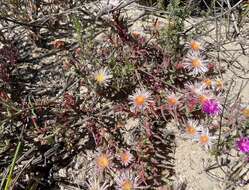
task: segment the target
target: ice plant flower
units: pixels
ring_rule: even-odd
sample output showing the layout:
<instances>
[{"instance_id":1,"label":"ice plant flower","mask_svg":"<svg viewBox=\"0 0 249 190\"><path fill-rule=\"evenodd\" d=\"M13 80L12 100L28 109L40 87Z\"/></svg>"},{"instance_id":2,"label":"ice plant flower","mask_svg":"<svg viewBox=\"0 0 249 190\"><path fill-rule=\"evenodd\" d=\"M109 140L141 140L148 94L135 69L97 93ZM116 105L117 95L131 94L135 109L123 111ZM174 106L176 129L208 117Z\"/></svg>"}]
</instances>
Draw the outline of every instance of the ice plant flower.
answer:
<instances>
[{"instance_id":1,"label":"ice plant flower","mask_svg":"<svg viewBox=\"0 0 249 190\"><path fill-rule=\"evenodd\" d=\"M94 78L97 83L97 84L107 86L110 81L110 80L112 77L111 73L107 67L103 68L102 68L94 73Z\"/></svg>"},{"instance_id":2,"label":"ice plant flower","mask_svg":"<svg viewBox=\"0 0 249 190\"><path fill-rule=\"evenodd\" d=\"M202 130L201 133L197 136L195 137L194 141L196 141L207 149L212 147L212 146L214 142L213 141L217 138L213 136L210 136L208 128L203 128L202 126Z\"/></svg>"},{"instance_id":3,"label":"ice plant flower","mask_svg":"<svg viewBox=\"0 0 249 190\"><path fill-rule=\"evenodd\" d=\"M214 83L211 79L207 78L203 80L202 83L203 88L208 89L213 89L215 85L214 84Z\"/></svg>"},{"instance_id":4,"label":"ice plant flower","mask_svg":"<svg viewBox=\"0 0 249 190\"><path fill-rule=\"evenodd\" d=\"M187 96L192 97L190 98L196 99L197 102L202 105L203 104L205 100L212 98L211 94L210 96L210 92L209 90L205 90L203 84L198 82L193 83L195 84L189 83L185 84L185 88L187 92L186 91Z\"/></svg>"},{"instance_id":5,"label":"ice plant flower","mask_svg":"<svg viewBox=\"0 0 249 190\"><path fill-rule=\"evenodd\" d=\"M202 50L202 48L201 43L195 40L191 40L188 44L187 42L187 47L189 48L194 52L198 52Z\"/></svg>"},{"instance_id":6,"label":"ice plant flower","mask_svg":"<svg viewBox=\"0 0 249 190\"><path fill-rule=\"evenodd\" d=\"M189 109L193 111L193 110L198 104L202 104L204 100L208 99L208 96L206 91L204 91L202 83L196 82L196 81L193 83L189 82L185 84L185 94L186 100L185 100L187 104Z\"/></svg>"},{"instance_id":7,"label":"ice plant flower","mask_svg":"<svg viewBox=\"0 0 249 190\"><path fill-rule=\"evenodd\" d=\"M115 178L115 181L117 185L117 190L133 190L137 188L138 188L138 177L134 177L134 176L127 172L126 172L124 173L123 173Z\"/></svg>"},{"instance_id":8,"label":"ice plant flower","mask_svg":"<svg viewBox=\"0 0 249 190\"><path fill-rule=\"evenodd\" d=\"M249 106L245 106L242 110L242 114L245 118L249 118Z\"/></svg>"},{"instance_id":9,"label":"ice plant flower","mask_svg":"<svg viewBox=\"0 0 249 190\"><path fill-rule=\"evenodd\" d=\"M236 146L239 151L243 153L249 153L249 137L240 137L236 142Z\"/></svg>"},{"instance_id":10,"label":"ice plant flower","mask_svg":"<svg viewBox=\"0 0 249 190\"><path fill-rule=\"evenodd\" d=\"M206 99L202 105L202 111L208 115L211 116L216 116L220 114L222 110L222 108L220 104L217 100L213 99L208 99L207 101Z\"/></svg>"},{"instance_id":11,"label":"ice plant flower","mask_svg":"<svg viewBox=\"0 0 249 190\"><path fill-rule=\"evenodd\" d=\"M175 109L176 108L178 103L179 103L178 98L179 97L175 97L177 96L173 93L169 95L168 95L166 100L167 102L167 104L168 108L173 109Z\"/></svg>"},{"instance_id":12,"label":"ice plant flower","mask_svg":"<svg viewBox=\"0 0 249 190\"><path fill-rule=\"evenodd\" d=\"M151 97L151 93L143 88L139 89L136 89L135 93L134 94L129 96L128 98L130 102L128 103L131 104L131 111L134 112L139 111L143 111L148 108L149 104L150 103L152 102Z\"/></svg>"},{"instance_id":13,"label":"ice plant flower","mask_svg":"<svg viewBox=\"0 0 249 190\"><path fill-rule=\"evenodd\" d=\"M183 61L184 68L188 70L190 75L197 76L195 75L206 73L208 70L207 64L207 60L205 60L199 55L193 52L189 53L188 53L186 57Z\"/></svg>"},{"instance_id":14,"label":"ice plant flower","mask_svg":"<svg viewBox=\"0 0 249 190\"><path fill-rule=\"evenodd\" d=\"M185 131L188 136L192 138L197 136L200 131L201 133L201 129L202 128L198 127L198 124L196 120L188 120L186 126Z\"/></svg>"},{"instance_id":15,"label":"ice plant flower","mask_svg":"<svg viewBox=\"0 0 249 190\"><path fill-rule=\"evenodd\" d=\"M122 152L118 155L118 158L120 161L122 165L127 166L132 162L134 158L133 159L133 155L130 153L131 152L127 150Z\"/></svg>"},{"instance_id":16,"label":"ice plant flower","mask_svg":"<svg viewBox=\"0 0 249 190\"><path fill-rule=\"evenodd\" d=\"M215 81L215 86L217 91L222 91L224 89L224 85L222 79L217 78Z\"/></svg>"},{"instance_id":17,"label":"ice plant flower","mask_svg":"<svg viewBox=\"0 0 249 190\"><path fill-rule=\"evenodd\" d=\"M188 93L186 93L189 99L192 100L190 99L194 99L201 105L203 105L204 102L209 99L212 99L213 97L209 90L204 89L204 85L202 83L196 82L194 84L190 83L185 84L185 88L187 92Z\"/></svg>"},{"instance_id":18,"label":"ice plant flower","mask_svg":"<svg viewBox=\"0 0 249 190\"><path fill-rule=\"evenodd\" d=\"M109 186L107 182L105 181L102 185L101 183L97 176L97 174L96 174L92 176L94 177L87 182L86 183L87 189L90 190L107 190Z\"/></svg>"},{"instance_id":19,"label":"ice plant flower","mask_svg":"<svg viewBox=\"0 0 249 190\"><path fill-rule=\"evenodd\" d=\"M185 88L187 91L189 93L193 96L198 96L203 93L203 86L202 84L198 82L194 82L194 83L189 82L185 84Z\"/></svg>"},{"instance_id":20,"label":"ice plant flower","mask_svg":"<svg viewBox=\"0 0 249 190\"><path fill-rule=\"evenodd\" d=\"M96 164L99 169L103 170L110 167L110 159L109 155L105 153L102 153L98 155L96 159Z\"/></svg>"}]
</instances>

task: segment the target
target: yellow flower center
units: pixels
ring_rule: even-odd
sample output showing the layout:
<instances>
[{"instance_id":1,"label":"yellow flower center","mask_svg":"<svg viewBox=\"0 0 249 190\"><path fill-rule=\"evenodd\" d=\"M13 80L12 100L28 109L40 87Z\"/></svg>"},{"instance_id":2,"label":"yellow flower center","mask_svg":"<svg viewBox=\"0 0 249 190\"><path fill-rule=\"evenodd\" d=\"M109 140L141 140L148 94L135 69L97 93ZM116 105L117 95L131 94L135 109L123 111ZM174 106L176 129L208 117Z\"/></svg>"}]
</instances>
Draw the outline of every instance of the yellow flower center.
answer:
<instances>
[{"instance_id":1,"label":"yellow flower center","mask_svg":"<svg viewBox=\"0 0 249 190\"><path fill-rule=\"evenodd\" d=\"M200 59L196 58L192 60L192 65L194 68L198 68L201 67L202 64Z\"/></svg>"},{"instance_id":2,"label":"yellow flower center","mask_svg":"<svg viewBox=\"0 0 249 190\"><path fill-rule=\"evenodd\" d=\"M132 190L133 186L131 181L129 180L125 180L122 185L121 188L122 186L122 190Z\"/></svg>"},{"instance_id":3,"label":"yellow flower center","mask_svg":"<svg viewBox=\"0 0 249 190\"><path fill-rule=\"evenodd\" d=\"M249 108L245 108L242 112L245 117L249 118Z\"/></svg>"},{"instance_id":4,"label":"yellow flower center","mask_svg":"<svg viewBox=\"0 0 249 190\"><path fill-rule=\"evenodd\" d=\"M191 46L192 50L197 51L201 50L200 49L200 43L199 43L195 41L194 40L191 44Z\"/></svg>"},{"instance_id":5,"label":"yellow flower center","mask_svg":"<svg viewBox=\"0 0 249 190\"><path fill-rule=\"evenodd\" d=\"M130 157L129 153L125 152L123 153L121 153L120 157L122 161L122 162L127 163L129 162L130 158Z\"/></svg>"},{"instance_id":6,"label":"yellow flower center","mask_svg":"<svg viewBox=\"0 0 249 190\"><path fill-rule=\"evenodd\" d=\"M191 126L189 126L186 128L186 132L191 135L195 135L196 133L196 129L193 127Z\"/></svg>"},{"instance_id":7,"label":"yellow flower center","mask_svg":"<svg viewBox=\"0 0 249 190\"><path fill-rule=\"evenodd\" d=\"M209 139L208 135L204 135L200 136L200 139L199 140L201 144L207 144L209 140Z\"/></svg>"},{"instance_id":8,"label":"yellow flower center","mask_svg":"<svg viewBox=\"0 0 249 190\"><path fill-rule=\"evenodd\" d=\"M139 105L143 105L145 102L145 97L140 95L141 96L137 96L135 99L135 104L141 106Z\"/></svg>"},{"instance_id":9,"label":"yellow flower center","mask_svg":"<svg viewBox=\"0 0 249 190\"><path fill-rule=\"evenodd\" d=\"M167 100L168 104L171 106L173 106L177 104L177 99L172 97L169 97Z\"/></svg>"},{"instance_id":10,"label":"yellow flower center","mask_svg":"<svg viewBox=\"0 0 249 190\"><path fill-rule=\"evenodd\" d=\"M199 97L199 101L202 105L208 98L204 95L200 95Z\"/></svg>"},{"instance_id":11,"label":"yellow flower center","mask_svg":"<svg viewBox=\"0 0 249 190\"><path fill-rule=\"evenodd\" d=\"M103 73L99 73L98 76L97 74L95 78L98 83L103 83L105 79L105 75Z\"/></svg>"},{"instance_id":12,"label":"yellow flower center","mask_svg":"<svg viewBox=\"0 0 249 190\"><path fill-rule=\"evenodd\" d=\"M100 168L104 169L108 167L109 165L109 160L107 155L105 154L101 154L97 159L97 164Z\"/></svg>"},{"instance_id":13,"label":"yellow flower center","mask_svg":"<svg viewBox=\"0 0 249 190\"><path fill-rule=\"evenodd\" d=\"M207 87L211 87L212 83L212 80L208 79L206 79L203 81L204 83Z\"/></svg>"}]
</instances>

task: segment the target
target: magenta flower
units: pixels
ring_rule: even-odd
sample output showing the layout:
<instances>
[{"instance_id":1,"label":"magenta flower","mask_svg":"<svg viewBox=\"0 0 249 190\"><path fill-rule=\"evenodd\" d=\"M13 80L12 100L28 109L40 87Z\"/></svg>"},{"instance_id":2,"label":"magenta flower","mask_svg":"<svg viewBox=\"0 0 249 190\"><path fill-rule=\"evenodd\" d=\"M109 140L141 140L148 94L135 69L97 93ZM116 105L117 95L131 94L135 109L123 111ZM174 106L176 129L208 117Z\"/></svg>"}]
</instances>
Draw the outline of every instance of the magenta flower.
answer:
<instances>
[{"instance_id":1,"label":"magenta flower","mask_svg":"<svg viewBox=\"0 0 249 190\"><path fill-rule=\"evenodd\" d=\"M219 102L213 99L209 99L205 101L202 105L202 111L210 116L215 116L220 114L221 112L221 106Z\"/></svg>"},{"instance_id":2,"label":"magenta flower","mask_svg":"<svg viewBox=\"0 0 249 190\"><path fill-rule=\"evenodd\" d=\"M238 150L241 152L245 153L249 153L249 138L247 137L241 137L240 139L236 141L236 145Z\"/></svg>"}]
</instances>

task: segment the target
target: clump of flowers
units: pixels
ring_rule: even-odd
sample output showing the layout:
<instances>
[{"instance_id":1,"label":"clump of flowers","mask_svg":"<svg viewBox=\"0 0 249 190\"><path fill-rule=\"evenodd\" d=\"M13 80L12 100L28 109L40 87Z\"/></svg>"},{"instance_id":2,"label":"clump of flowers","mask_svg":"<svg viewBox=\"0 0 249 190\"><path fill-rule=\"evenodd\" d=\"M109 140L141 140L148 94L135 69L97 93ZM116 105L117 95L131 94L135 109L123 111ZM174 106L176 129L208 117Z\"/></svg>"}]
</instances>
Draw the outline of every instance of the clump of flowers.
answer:
<instances>
[{"instance_id":1,"label":"clump of flowers","mask_svg":"<svg viewBox=\"0 0 249 190\"><path fill-rule=\"evenodd\" d=\"M188 138L189 137L193 141L198 143L203 146L207 149L209 149L211 148L213 144L216 139L216 137L215 136L211 136L209 132L209 128L197 124L199 123L195 120L188 120L188 121L185 128L185 132Z\"/></svg>"},{"instance_id":2,"label":"clump of flowers","mask_svg":"<svg viewBox=\"0 0 249 190\"><path fill-rule=\"evenodd\" d=\"M84 186L91 190L97 189L101 190L112 189L126 190L141 189L143 185L148 189L155 189L168 185L168 181L174 174L173 156L175 147L174 134L169 134L167 123L172 120L180 127L188 139L208 149L212 148L218 157L228 151L231 145L241 152L247 154L249 150L249 140L245 128L241 129L240 133L232 134L233 130L237 130L237 124L243 120L244 124L249 117L249 108L234 105L239 111L235 113L237 117L231 117L226 113L225 104L220 97L226 89L217 69L209 67L209 56L205 54L206 50L200 41L192 40L186 45L187 51L180 45L174 53L170 53L153 40L146 39L146 35L136 32L132 32L122 16L122 11L110 11L108 19L97 19L100 23L104 21L107 26L110 20L112 30L104 30L106 37L95 43L91 38L78 44L82 47L72 54L72 62L70 59L70 74L62 90L58 89L54 90L58 96L47 103L48 109L43 109L43 105L30 101L24 106L16 102L9 105L4 94L0 92L0 98L4 104L0 106L1 111L0 118L4 121L3 126L10 130L9 123L13 121L24 126L34 125L44 137L52 138L51 146L46 142L47 146L53 148L53 143L58 141L60 146L74 152L84 147L84 154L98 150L105 150L96 153L89 162L96 172L92 176L86 174ZM5 78L4 74L9 68L5 67L0 54L0 79ZM31 95L23 97L24 100L43 96L44 93ZM159 37L160 33L156 20L154 34ZM65 44L57 43L56 48L67 48ZM23 88L26 94L31 87ZM15 134L19 129L11 131L11 135ZM42 153L52 151L46 148ZM69 151L60 151L59 147L58 154ZM82 25L75 21L78 28ZM28 131L34 136L33 131ZM10 163L11 159L5 162ZM239 134L243 137L235 136ZM236 152L240 156L245 156ZM96 88L99 92L95 93ZM48 121L51 117L52 122ZM84 65L80 64L84 61ZM21 119L17 119L20 115Z\"/></svg>"}]
</instances>

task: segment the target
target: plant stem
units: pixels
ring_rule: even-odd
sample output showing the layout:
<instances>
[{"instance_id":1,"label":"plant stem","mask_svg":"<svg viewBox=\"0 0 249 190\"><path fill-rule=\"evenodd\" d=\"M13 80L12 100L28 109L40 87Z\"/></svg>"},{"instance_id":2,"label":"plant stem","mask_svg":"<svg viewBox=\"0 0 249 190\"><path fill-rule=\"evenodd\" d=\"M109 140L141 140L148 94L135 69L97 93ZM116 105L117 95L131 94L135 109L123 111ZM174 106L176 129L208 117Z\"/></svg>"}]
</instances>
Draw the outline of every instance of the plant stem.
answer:
<instances>
[{"instance_id":1,"label":"plant stem","mask_svg":"<svg viewBox=\"0 0 249 190\"><path fill-rule=\"evenodd\" d=\"M12 177L14 169L18 154L19 154L19 152L21 145L21 141L19 141L15 152L14 157L12 161L11 167L9 172L6 184L4 190L9 190L9 186L11 185Z\"/></svg>"}]
</instances>

